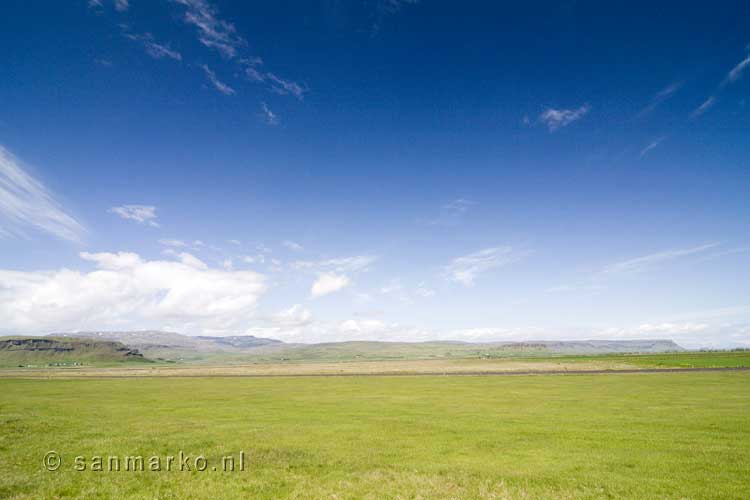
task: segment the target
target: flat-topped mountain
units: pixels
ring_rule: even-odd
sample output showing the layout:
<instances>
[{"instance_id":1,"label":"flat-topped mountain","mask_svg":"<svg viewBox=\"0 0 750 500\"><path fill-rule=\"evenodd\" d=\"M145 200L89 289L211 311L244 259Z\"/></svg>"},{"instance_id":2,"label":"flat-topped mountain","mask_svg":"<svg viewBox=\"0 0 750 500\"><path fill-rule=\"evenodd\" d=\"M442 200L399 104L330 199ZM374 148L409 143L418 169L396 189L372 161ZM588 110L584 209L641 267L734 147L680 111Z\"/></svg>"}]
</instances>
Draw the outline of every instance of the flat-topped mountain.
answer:
<instances>
[{"instance_id":1,"label":"flat-topped mountain","mask_svg":"<svg viewBox=\"0 0 750 500\"><path fill-rule=\"evenodd\" d=\"M144 357L138 350L115 341L73 338L51 337L0 337L0 366L72 366L77 365L119 363L133 361L144 361Z\"/></svg>"}]
</instances>

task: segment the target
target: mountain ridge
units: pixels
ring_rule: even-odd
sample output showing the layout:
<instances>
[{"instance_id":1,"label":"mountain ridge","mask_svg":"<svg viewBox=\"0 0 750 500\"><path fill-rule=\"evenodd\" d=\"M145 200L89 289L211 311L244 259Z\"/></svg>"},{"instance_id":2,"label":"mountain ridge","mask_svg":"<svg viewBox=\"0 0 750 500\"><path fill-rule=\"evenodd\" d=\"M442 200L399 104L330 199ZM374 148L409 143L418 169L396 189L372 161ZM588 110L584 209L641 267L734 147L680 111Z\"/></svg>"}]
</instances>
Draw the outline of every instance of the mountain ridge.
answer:
<instances>
[{"instance_id":1,"label":"mountain ridge","mask_svg":"<svg viewBox=\"0 0 750 500\"><path fill-rule=\"evenodd\" d=\"M287 343L274 339L249 336L189 336L173 332L146 330L142 331L99 331L50 334L55 337L93 339L116 341L137 350L150 359L178 361L249 362L411 359L506 357L533 355L598 354L631 353L656 353L684 351L685 349L669 339L587 340L561 341L503 341L474 343L465 341L394 342L384 341L348 341L307 344L297 343Z\"/></svg>"}]
</instances>

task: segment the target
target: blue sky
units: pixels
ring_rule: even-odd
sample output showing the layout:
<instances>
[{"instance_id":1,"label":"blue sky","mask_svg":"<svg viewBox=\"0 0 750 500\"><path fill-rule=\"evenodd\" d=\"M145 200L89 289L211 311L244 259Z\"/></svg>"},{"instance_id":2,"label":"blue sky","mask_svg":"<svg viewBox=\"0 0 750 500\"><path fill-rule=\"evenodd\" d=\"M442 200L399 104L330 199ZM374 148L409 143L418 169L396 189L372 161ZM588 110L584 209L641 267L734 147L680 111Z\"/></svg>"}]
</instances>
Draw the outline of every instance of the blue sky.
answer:
<instances>
[{"instance_id":1,"label":"blue sky","mask_svg":"<svg viewBox=\"0 0 750 500\"><path fill-rule=\"evenodd\" d=\"M750 206L750 6L739 1L710 5L663 3L542 2L525 5L396 0L280 2L75 0L10 2L0 18L0 332L9 334L112 329L168 329L190 334L250 334L304 342L351 339L414 340L440 339L489 340L611 338L672 338L688 346L750 346Z\"/></svg>"}]
</instances>

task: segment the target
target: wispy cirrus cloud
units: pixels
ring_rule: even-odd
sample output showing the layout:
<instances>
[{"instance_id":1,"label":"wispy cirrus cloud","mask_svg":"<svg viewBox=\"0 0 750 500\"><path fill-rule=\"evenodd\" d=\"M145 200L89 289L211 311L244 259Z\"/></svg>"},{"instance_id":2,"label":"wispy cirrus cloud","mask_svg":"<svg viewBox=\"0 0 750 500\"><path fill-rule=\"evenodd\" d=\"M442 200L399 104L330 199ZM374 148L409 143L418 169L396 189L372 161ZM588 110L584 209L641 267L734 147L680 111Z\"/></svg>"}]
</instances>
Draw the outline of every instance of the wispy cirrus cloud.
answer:
<instances>
[{"instance_id":1,"label":"wispy cirrus cloud","mask_svg":"<svg viewBox=\"0 0 750 500\"><path fill-rule=\"evenodd\" d=\"M264 62L259 56L242 56L240 52L247 45L247 41L239 35L234 24L219 17L218 9L206 0L172 0L176 3L185 7L184 22L196 29L200 43L206 47L217 51L226 59L236 61L244 71L247 78L252 81L266 83L271 91L280 95L290 95L301 100L307 88L293 81L281 77L271 72L262 69ZM221 91L229 95L225 90L231 88L223 83Z\"/></svg>"},{"instance_id":2,"label":"wispy cirrus cloud","mask_svg":"<svg viewBox=\"0 0 750 500\"><path fill-rule=\"evenodd\" d=\"M683 257L699 254L718 247L719 243L709 243L701 245L682 249L673 249L649 254L639 257L618 262L608 265L602 270L600 274L609 276L616 275L636 274L643 272L656 266Z\"/></svg>"},{"instance_id":3,"label":"wispy cirrus cloud","mask_svg":"<svg viewBox=\"0 0 750 500\"><path fill-rule=\"evenodd\" d=\"M125 34L125 37L142 45L146 53L155 59L169 58L174 60L181 61L182 57L179 52L170 48L168 44L164 44L156 42L152 34L147 32L142 34L133 34L129 33Z\"/></svg>"},{"instance_id":4,"label":"wispy cirrus cloud","mask_svg":"<svg viewBox=\"0 0 750 500\"><path fill-rule=\"evenodd\" d=\"M203 69L206 76L216 90L225 95L232 95L236 92L233 88L219 80L214 71L210 69L207 65L204 64L200 66Z\"/></svg>"},{"instance_id":5,"label":"wispy cirrus cloud","mask_svg":"<svg viewBox=\"0 0 750 500\"><path fill-rule=\"evenodd\" d=\"M440 215L432 220L428 221L428 224L433 225L439 225L449 226L454 225L459 222L462 218L473 206L477 205L477 202L464 198L456 198L445 204L440 209Z\"/></svg>"},{"instance_id":6,"label":"wispy cirrus cloud","mask_svg":"<svg viewBox=\"0 0 750 500\"><path fill-rule=\"evenodd\" d=\"M380 30L383 22L386 17L397 14L404 7L408 5L417 5L421 0L376 0L374 4L375 9L373 22L371 28L371 33L374 37Z\"/></svg>"},{"instance_id":7,"label":"wispy cirrus cloud","mask_svg":"<svg viewBox=\"0 0 750 500\"><path fill-rule=\"evenodd\" d=\"M43 183L27 172L18 159L2 146L0 146L0 238L7 238L13 236L24 235L27 228L38 230L68 241L79 242L86 232L82 224L68 214Z\"/></svg>"},{"instance_id":8,"label":"wispy cirrus cloud","mask_svg":"<svg viewBox=\"0 0 750 500\"><path fill-rule=\"evenodd\" d=\"M280 121L278 115L273 111L269 108L266 102L261 102L261 117L266 124L273 126L279 125Z\"/></svg>"},{"instance_id":9,"label":"wispy cirrus cloud","mask_svg":"<svg viewBox=\"0 0 750 500\"><path fill-rule=\"evenodd\" d=\"M732 83L738 81L742 76L744 72L750 65L750 55L748 55L730 70L725 79L724 84Z\"/></svg>"},{"instance_id":10,"label":"wispy cirrus cloud","mask_svg":"<svg viewBox=\"0 0 750 500\"><path fill-rule=\"evenodd\" d=\"M263 60L257 56L250 58L244 58L239 61L244 69L244 72L247 79L253 82L268 84L273 92L280 95L291 95L299 100L302 100L307 88L295 82L281 78L274 74L263 70Z\"/></svg>"},{"instance_id":11,"label":"wispy cirrus cloud","mask_svg":"<svg viewBox=\"0 0 750 500\"><path fill-rule=\"evenodd\" d=\"M474 286L477 278L488 271L520 260L526 256L528 252L518 251L509 246L501 246L483 249L454 259L447 265L443 269L443 276L447 279L461 284L467 287Z\"/></svg>"},{"instance_id":12,"label":"wispy cirrus cloud","mask_svg":"<svg viewBox=\"0 0 750 500\"><path fill-rule=\"evenodd\" d=\"M659 146L666 138L666 136L662 136L653 140L641 150L639 154L639 158L643 158L646 155L652 150Z\"/></svg>"},{"instance_id":13,"label":"wispy cirrus cloud","mask_svg":"<svg viewBox=\"0 0 750 500\"><path fill-rule=\"evenodd\" d=\"M159 240L158 241L160 245L171 247L185 247L189 244L181 240L177 239L161 239Z\"/></svg>"},{"instance_id":14,"label":"wispy cirrus cloud","mask_svg":"<svg viewBox=\"0 0 750 500\"><path fill-rule=\"evenodd\" d=\"M379 258L374 255L359 255L355 256L311 261L310 260L302 261L295 261L290 264L290 267L295 270L306 270L316 272L326 272L330 271L340 273L348 273L365 271Z\"/></svg>"},{"instance_id":15,"label":"wispy cirrus cloud","mask_svg":"<svg viewBox=\"0 0 750 500\"><path fill-rule=\"evenodd\" d=\"M123 12L129 9L130 5L128 0L114 0L112 3L115 9L119 12ZM87 4L89 8L99 8L103 7L103 0L89 0Z\"/></svg>"},{"instance_id":16,"label":"wispy cirrus cloud","mask_svg":"<svg viewBox=\"0 0 750 500\"><path fill-rule=\"evenodd\" d=\"M206 0L172 0L176 3L186 7L183 21L196 29L200 43L209 48L217 50L223 56L230 59L236 57L239 49L248 43L238 34L234 24L219 18L217 9Z\"/></svg>"},{"instance_id":17,"label":"wispy cirrus cloud","mask_svg":"<svg viewBox=\"0 0 750 500\"><path fill-rule=\"evenodd\" d=\"M588 104L585 104L575 109L561 109L549 108L543 111L539 117L539 121L548 127L549 131L553 132L559 129L567 126L581 119L589 112L591 108Z\"/></svg>"},{"instance_id":18,"label":"wispy cirrus cloud","mask_svg":"<svg viewBox=\"0 0 750 500\"><path fill-rule=\"evenodd\" d=\"M717 100L717 94L721 92L723 88L738 81L743 75L745 71L750 65L750 55L748 55L738 63L728 72L726 76L718 86L718 88L714 94L710 96L697 108L691 113L690 118L692 119L696 119L704 114L716 104ZM746 49L750 49L749 45Z\"/></svg>"},{"instance_id":19,"label":"wispy cirrus cloud","mask_svg":"<svg viewBox=\"0 0 750 500\"><path fill-rule=\"evenodd\" d=\"M690 115L691 119L695 119L701 116L706 112L712 107L713 107L718 99L714 96L710 96L697 108Z\"/></svg>"},{"instance_id":20,"label":"wispy cirrus cloud","mask_svg":"<svg viewBox=\"0 0 750 500\"><path fill-rule=\"evenodd\" d=\"M147 205L141 205L129 204L110 208L108 212L115 214L124 219L128 220L132 220L141 224L145 224L154 227L160 227L156 220L157 218L155 206Z\"/></svg>"},{"instance_id":21,"label":"wispy cirrus cloud","mask_svg":"<svg viewBox=\"0 0 750 500\"><path fill-rule=\"evenodd\" d=\"M673 82L653 96L649 104L641 110L640 110L636 116L637 118L645 116L652 112L657 107L662 103L670 98L683 86L683 82Z\"/></svg>"}]
</instances>

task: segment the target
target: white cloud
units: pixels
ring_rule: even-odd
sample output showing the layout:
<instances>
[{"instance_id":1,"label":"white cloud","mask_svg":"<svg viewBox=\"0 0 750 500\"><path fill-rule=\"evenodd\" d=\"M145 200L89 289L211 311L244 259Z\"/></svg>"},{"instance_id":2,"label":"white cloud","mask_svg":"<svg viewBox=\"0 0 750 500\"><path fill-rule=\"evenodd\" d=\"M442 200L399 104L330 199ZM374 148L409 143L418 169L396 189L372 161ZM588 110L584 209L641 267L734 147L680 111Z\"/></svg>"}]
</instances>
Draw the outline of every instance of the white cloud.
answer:
<instances>
[{"instance_id":1,"label":"white cloud","mask_svg":"<svg viewBox=\"0 0 750 500\"><path fill-rule=\"evenodd\" d=\"M310 311L299 304L295 304L289 308L280 312L273 316L272 320L275 325L286 327L299 327L307 325L311 323L313 319L313 315Z\"/></svg>"},{"instance_id":2,"label":"white cloud","mask_svg":"<svg viewBox=\"0 0 750 500\"><path fill-rule=\"evenodd\" d=\"M302 245L293 241L289 240L285 240L281 244L290 250L297 252L301 251L304 249Z\"/></svg>"},{"instance_id":3,"label":"white cloud","mask_svg":"<svg viewBox=\"0 0 750 500\"><path fill-rule=\"evenodd\" d=\"M248 255L242 257L242 261L248 264L252 264L259 263L261 264L265 262L265 257L263 254L259 254L254 256Z\"/></svg>"},{"instance_id":4,"label":"white cloud","mask_svg":"<svg viewBox=\"0 0 750 500\"><path fill-rule=\"evenodd\" d=\"M417 287L415 291L416 295L421 296L419 297L427 298L435 296L436 294L435 290L432 289L427 287L424 283L420 283Z\"/></svg>"},{"instance_id":5,"label":"white cloud","mask_svg":"<svg viewBox=\"0 0 750 500\"><path fill-rule=\"evenodd\" d=\"M272 126L277 126L280 122L278 115L269 108L266 102L261 102L261 113L260 115L264 122Z\"/></svg>"},{"instance_id":6,"label":"white cloud","mask_svg":"<svg viewBox=\"0 0 750 500\"><path fill-rule=\"evenodd\" d=\"M198 258L187 252L183 252L177 255L180 261L187 266L197 269L208 269L208 266L202 261Z\"/></svg>"},{"instance_id":7,"label":"white cloud","mask_svg":"<svg viewBox=\"0 0 750 500\"><path fill-rule=\"evenodd\" d=\"M123 12L129 9L130 5L129 4L129 0L114 0L113 3L115 9L119 12ZM89 8L99 8L103 7L103 0L88 0L87 4Z\"/></svg>"},{"instance_id":8,"label":"white cloud","mask_svg":"<svg viewBox=\"0 0 750 500\"><path fill-rule=\"evenodd\" d=\"M711 96L703 102L700 106L691 113L691 118L694 119L698 118L711 108L716 102L716 96Z\"/></svg>"},{"instance_id":9,"label":"white cloud","mask_svg":"<svg viewBox=\"0 0 750 500\"><path fill-rule=\"evenodd\" d=\"M442 225L449 226L454 225L459 222L464 215L468 212L471 207L477 204L476 202L462 198L457 198L447 203L441 207L440 215L436 218L428 223L431 225Z\"/></svg>"},{"instance_id":10,"label":"white cloud","mask_svg":"<svg viewBox=\"0 0 750 500\"><path fill-rule=\"evenodd\" d=\"M473 286L478 276L490 270L519 260L525 256L525 253L516 251L512 248L508 246L503 246L484 249L464 256L453 259L448 265L444 267L444 276L448 279L459 283L467 287Z\"/></svg>"},{"instance_id":11,"label":"white cloud","mask_svg":"<svg viewBox=\"0 0 750 500\"><path fill-rule=\"evenodd\" d=\"M247 323L254 318L257 301L266 291L265 277L252 271L227 271L210 268L194 256L184 253L179 256L179 261L145 260L135 253L82 253L81 258L96 265L90 273L65 269L27 272L0 270L0 330L6 333L36 333L93 329L158 329L166 326L187 333L202 333L206 331L232 333L243 331Z\"/></svg>"},{"instance_id":12,"label":"white cloud","mask_svg":"<svg viewBox=\"0 0 750 500\"><path fill-rule=\"evenodd\" d=\"M148 55L155 59L170 58L179 61L183 60L180 53L172 49L167 45L156 42L150 33L145 33L143 34L125 34L125 37L141 44Z\"/></svg>"},{"instance_id":13,"label":"white cloud","mask_svg":"<svg viewBox=\"0 0 750 500\"><path fill-rule=\"evenodd\" d=\"M740 79L743 73L748 66L750 66L750 55L749 55L736 65L728 74L726 78L725 82L732 83Z\"/></svg>"},{"instance_id":14,"label":"white cloud","mask_svg":"<svg viewBox=\"0 0 750 500\"><path fill-rule=\"evenodd\" d=\"M149 205L122 205L124 206L113 207L108 210L108 212L113 213L126 220L132 220L142 224L146 224L155 227L159 227L159 225L156 221L156 207Z\"/></svg>"},{"instance_id":15,"label":"white cloud","mask_svg":"<svg viewBox=\"0 0 750 500\"><path fill-rule=\"evenodd\" d=\"M399 12L404 5L415 5L419 3L419 0L376 0L373 2L369 2L375 6L374 18L371 28L371 34L374 36L379 32L382 24L387 16L393 15Z\"/></svg>"},{"instance_id":16,"label":"white cloud","mask_svg":"<svg viewBox=\"0 0 750 500\"><path fill-rule=\"evenodd\" d=\"M240 50L248 44L245 39L239 35L233 23L224 20L219 17L217 9L207 0L172 0L185 7L184 22L192 26L196 29L200 43L209 48L218 51L224 58L235 60L237 64L251 81L262 82L269 86L270 90L281 95L292 95L301 101L307 88L293 81L282 78L270 72L263 71L259 69L264 64L262 59L256 56L240 57ZM219 91L228 95L233 94L235 90L221 82L203 67L209 78ZM278 117L264 105L265 119L271 124L278 122Z\"/></svg>"},{"instance_id":17,"label":"white cloud","mask_svg":"<svg viewBox=\"0 0 750 500\"><path fill-rule=\"evenodd\" d=\"M659 137L652 141L646 146L642 149L639 155L639 158L643 158L649 152L655 148L664 141L666 137L662 136L663 137Z\"/></svg>"},{"instance_id":18,"label":"white cloud","mask_svg":"<svg viewBox=\"0 0 750 500\"><path fill-rule=\"evenodd\" d=\"M282 78L270 72L266 72L261 69L263 62L258 58L250 60L244 59L241 62L244 66L245 75L250 81L258 83L265 83L270 86L270 90L279 95L291 95L299 100L303 100L305 94L309 89L293 81Z\"/></svg>"},{"instance_id":19,"label":"white cloud","mask_svg":"<svg viewBox=\"0 0 750 500\"><path fill-rule=\"evenodd\" d=\"M719 243L711 243L689 248L669 250L650 254L640 257L619 262L607 266L603 269L602 274L609 275L634 274L642 272L656 265L683 257L698 254L719 246Z\"/></svg>"},{"instance_id":20,"label":"white cloud","mask_svg":"<svg viewBox=\"0 0 750 500\"><path fill-rule=\"evenodd\" d=\"M15 235L24 235L24 229L28 227L51 234L59 238L76 242L80 241L85 231L82 225L73 217L67 213L55 199L53 195L42 183L27 172L18 160L8 151L0 145L0 238Z\"/></svg>"},{"instance_id":21,"label":"white cloud","mask_svg":"<svg viewBox=\"0 0 750 500\"><path fill-rule=\"evenodd\" d=\"M352 273L366 271L373 262L377 261L377 256L371 255L361 255L357 256L328 259L315 261L295 261L290 264L291 268L297 270L307 270L315 272L320 272L331 271L341 273Z\"/></svg>"},{"instance_id":22,"label":"white cloud","mask_svg":"<svg viewBox=\"0 0 750 500\"><path fill-rule=\"evenodd\" d=\"M281 78L270 72L265 74L265 79L271 83L271 89L276 93L282 95L286 95L288 94L294 96L301 101L307 89L295 82Z\"/></svg>"},{"instance_id":23,"label":"white cloud","mask_svg":"<svg viewBox=\"0 0 750 500\"><path fill-rule=\"evenodd\" d=\"M663 102L672 97L682 86L684 82L674 82L660 91L654 96L649 104L643 109L638 113L637 117L641 117L646 115L655 109L659 105Z\"/></svg>"},{"instance_id":24,"label":"white cloud","mask_svg":"<svg viewBox=\"0 0 750 500\"><path fill-rule=\"evenodd\" d=\"M207 0L172 0L186 7L184 19L186 23L195 27L198 33L198 39L206 47L217 50L223 57L234 58L237 54L237 50L242 46L246 45L246 41L237 34L235 26L231 23L218 18L217 11Z\"/></svg>"},{"instance_id":25,"label":"white cloud","mask_svg":"<svg viewBox=\"0 0 750 500\"><path fill-rule=\"evenodd\" d=\"M462 198L457 198L446 204L443 208L450 211L460 213L465 213L471 206L476 205L476 202Z\"/></svg>"},{"instance_id":26,"label":"white cloud","mask_svg":"<svg viewBox=\"0 0 750 500\"><path fill-rule=\"evenodd\" d=\"M232 95L235 93L234 89L229 86L218 79L217 75L205 64L200 66L204 71L207 77L214 87L220 92L225 95Z\"/></svg>"},{"instance_id":27,"label":"white cloud","mask_svg":"<svg viewBox=\"0 0 750 500\"><path fill-rule=\"evenodd\" d=\"M589 104L585 104L577 109L559 109L549 108L542 112L539 118L540 121L546 125L551 132L553 132L570 124L582 118L591 110Z\"/></svg>"},{"instance_id":28,"label":"white cloud","mask_svg":"<svg viewBox=\"0 0 750 500\"><path fill-rule=\"evenodd\" d=\"M177 247L184 247L188 245L184 242L184 241L176 239L161 239L157 241L162 245L164 246Z\"/></svg>"},{"instance_id":29,"label":"white cloud","mask_svg":"<svg viewBox=\"0 0 750 500\"><path fill-rule=\"evenodd\" d=\"M345 275L339 275L332 273L322 273L313 284L310 292L312 297L315 298L333 293L349 286L351 280Z\"/></svg>"},{"instance_id":30,"label":"white cloud","mask_svg":"<svg viewBox=\"0 0 750 500\"><path fill-rule=\"evenodd\" d=\"M396 278L391 280L380 288L380 294L392 294L403 291L403 287L400 280Z\"/></svg>"}]
</instances>

